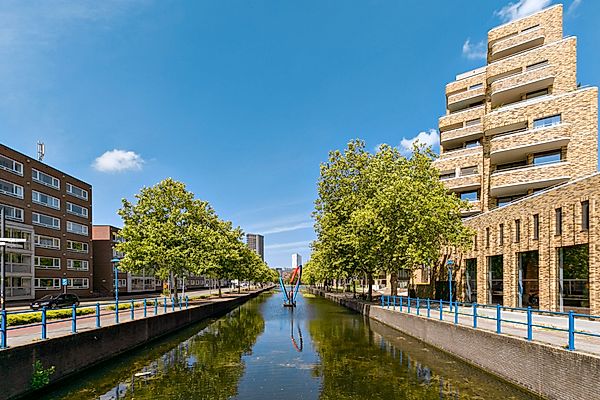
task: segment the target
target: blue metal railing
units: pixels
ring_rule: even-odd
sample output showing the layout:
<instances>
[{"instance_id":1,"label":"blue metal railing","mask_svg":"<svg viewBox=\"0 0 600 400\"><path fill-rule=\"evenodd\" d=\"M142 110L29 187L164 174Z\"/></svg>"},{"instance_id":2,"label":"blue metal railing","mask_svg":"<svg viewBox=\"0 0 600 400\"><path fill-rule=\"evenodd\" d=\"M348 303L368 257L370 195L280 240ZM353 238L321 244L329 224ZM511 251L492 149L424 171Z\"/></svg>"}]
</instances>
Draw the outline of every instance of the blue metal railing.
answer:
<instances>
[{"instance_id":1,"label":"blue metal railing","mask_svg":"<svg viewBox=\"0 0 600 400\"><path fill-rule=\"evenodd\" d=\"M94 305L80 306L73 305L71 308L56 309L64 311L71 309L70 317L61 317L53 319L47 314L51 311L44 308L40 310L6 311L6 310L0 311L0 349L4 349L8 347L8 340L9 332L17 331L34 327L40 327L40 336L42 340L48 339L49 327L54 324L65 323L71 322L71 333L77 333L78 327L78 322L88 319L95 319L95 328L102 328L102 316L109 316L114 313L115 319L115 323L119 325L119 314L130 312L130 319L134 320L136 316L136 309L141 309L144 318L148 318L148 304L153 305L153 314L150 316L155 316L159 314L159 304L161 300L164 305L164 314L168 312L168 302L170 301L171 308L170 312L176 311L175 302L179 304L179 311L185 309L189 309L189 296L184 297L179 296L170 298L165 297L159 301L159 298L131 300L130 304L115 301L100 303L99 302ZM37 315L38 313L40 322L10 326L10 315Z\"/></svg>"},{"instance_id":2,"label":"blue metal railing","mask_svg":"<svg viewBox=\"0 0 600 400\"><path fill-rule=\"evenodd\" d=\"M600 322L600 316L575 313L573 311L561 312L534 309L530 307L524 308L472 303L464 303L456 301L449 301L415 298L408 296L396 296L382 295L380 301L380 307L395 310L398 303L398 311L423 316L421 312L422 304L426 302L426 318L444 320L444 314L449 314L454 324L460 324L460 316L469 317L472 321L472 328L481 329L478 324L479 320L483 319L495 321L495 332L501 335L504 324L514 324L526 327L526 333L524 337L529 341L534 341L534 328L546 329L566 333L568 337L566 348L571 351L575 350L575 342L577 335L600 338L600 333L591 332L581 329L577 329L576 322L586 320ZM562 327L547 323L535 323L534 316L547 316L562 317L564 320L557 320L552 322L561 322L567 326ZM513 319L507 319L505 313L503 319L503 311L523 313L523 320ZM432 317L432 311L436 306L440 314L436 317ZM492 316L480 312L481 308L491 310ZM411 312L412 306L415 311Z\"/></svg>"}]
</instances>

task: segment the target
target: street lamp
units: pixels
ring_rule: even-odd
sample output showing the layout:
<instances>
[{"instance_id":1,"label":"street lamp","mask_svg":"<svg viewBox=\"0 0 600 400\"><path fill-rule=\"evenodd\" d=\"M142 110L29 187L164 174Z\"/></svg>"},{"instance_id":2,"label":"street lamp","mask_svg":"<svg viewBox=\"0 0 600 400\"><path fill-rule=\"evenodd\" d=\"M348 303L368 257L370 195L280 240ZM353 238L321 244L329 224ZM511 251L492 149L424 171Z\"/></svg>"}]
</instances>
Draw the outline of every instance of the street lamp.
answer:
<instances>
[{"instance_id":1,"label":"street lamp","mask_svg":"<svg viewBox=\"0 0 600 400\"><path fill-rule=\"evenodd\" d=\"M113 267L115 280L115 301L116 315L115 313L116 319L117 324L118 322L119 309L118 298L118 265L120 261L120 259L118 258L115 258L111 259L111 263L113 263Z\"/></svg>"},{"instance_id":2,"label":"street lamp","mask_svg":"<svg viewBox=\"0 0 600 400\"><path fill-rule=\"evenodd\" d=\"M449 301L450 311L452 311L452 270L454 263L453 259L449 259L448 261L447 259L448 276L449 288Z\"/></svg>"},{"instance_id":3,"label":"street lamp","mask_svg":"<svg viewBox=\"0 0 600 400\"><path fill-rule=\"evenodd\" d=\"M4 237L6 232L5 227L5 211L4 207L0 207L0 238L1 256L0 265L1 273L0 294L1 310L5 312L6 306L6 278L5 255L5 251L6 247L17 247L14 245L24 243L27 241L24 239L14 238L10 238Z\"/></svg>"}]
</instances>

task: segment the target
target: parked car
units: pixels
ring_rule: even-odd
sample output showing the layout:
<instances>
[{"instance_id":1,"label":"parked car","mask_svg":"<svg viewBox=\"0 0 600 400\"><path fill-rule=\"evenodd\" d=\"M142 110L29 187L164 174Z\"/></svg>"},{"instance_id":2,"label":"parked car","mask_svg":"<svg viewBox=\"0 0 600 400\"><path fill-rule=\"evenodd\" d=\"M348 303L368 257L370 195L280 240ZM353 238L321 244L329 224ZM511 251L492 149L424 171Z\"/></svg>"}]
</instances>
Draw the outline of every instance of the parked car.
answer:
<instances>
[{"instance_id":1,"label":"parked car","mask_svg":"<svg viewBox=\"0 0 600 400\"><path fill-rule=\"evenodd\" d=\"M79 306L80 301L77 295L73 294L60 294L58 295L47 295L35 301L30 304L30 308L35 310L43 308L52 309L67 307L71 307L73 305Z\"/></svg>"}]
</instances>

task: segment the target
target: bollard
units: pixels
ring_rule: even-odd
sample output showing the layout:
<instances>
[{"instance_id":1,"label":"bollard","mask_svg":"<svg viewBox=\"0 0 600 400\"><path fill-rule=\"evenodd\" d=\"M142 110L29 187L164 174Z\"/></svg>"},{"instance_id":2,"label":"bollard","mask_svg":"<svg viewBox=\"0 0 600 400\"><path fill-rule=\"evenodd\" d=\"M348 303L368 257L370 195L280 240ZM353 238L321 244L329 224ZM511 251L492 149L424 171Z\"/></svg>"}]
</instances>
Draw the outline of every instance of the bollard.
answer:
<instances>
[{"instance_id":1,"label":"bollard","mask_svg":"<svg viewBox=\"0 0 600 400\"><path fill-rule=\"evenodd\" d=\"M473 328L476 329L477 329L477 303L473 303Z\"/></svg>"},{"instance_id":2,"label":"bollard","mask_svg":"<svg viewBox=\"0 0 600 400\"><path fill-rule=\"evenodd\" d=\"M497 333L500 334L501 334L501 307L498 303L497 306L497 310L496 314L497 324Z\"/></svg>"},{"instance_id":3,"label":"bollard","mask_svg":"<svg viewBox=\"0 0 600 400\"><path fill-rule=\"evenodd\" d=\"M441 298L439 301L439 314L440 320L443 320L443 303Z\"/></svg>"},{"instance_id":4,"label":"bollard","mask_svg":"<svg viewBox=\"0 0 600 400\"><path fill-rule=\"evenodd\" d=\"M99 303L96 303L96 328L100 328L101 327L100 314L100 307Z\"/></svg>"},{"instance_id":5,"label":"bollard","mask_svg":"<svg viewBox=\"0 0 600 400\"><path fill-rule=\"evenodd\" d=\"M146 298L144 298L143 303L143 315L145 319L147 316L147 302Z\"/></svg>"},{"instance_id":6,"label":"bollard","mask_svg":"<svg viewBox=\"0 0 600 400\"><path fill-rule=\"evenodd\" d=\"M1 319L0 324L1 334L0 347L4 350L7 346L7 317L6 310L2 310L1 313Z\"/></svg>"},{"instance_id":7,"label":"bollard","mask_svg":"<svg viewBox=\"0 0 600 400\"><path fill-rule=\"evenodd\" d=\"M135 316L134 313L135 315L134 305L134 301L132 298L130 305L131 320L134 320Z\"/></svg>"},{"instance_id":8,"label":"bollard","mask_svg":"<svg viewBox=\"0 0 600 400\"><path fill-rule=\"evenodd\" d=\"M569 320L568 333L568 350L572 351L575 350L575 336L574 338L575 332L575 324L574 315L573 311L569 311L569 317L568 315Z\"/></svg>"},{"instance_id":9,"label":"bollard","mask_svg":"<svg viewBox=\"0 0 600 400\"><path fill-rule=\"evenodd\" d=\"M427 298L427 318L430 318L430 310L431 312L430 303L430 298Z\"/></svg>"},{"instance_id":10,"label":"bollard","mask_svg":"<svg viewBox=\"0 0 600 400\"><path fill-rule=\"evenodd\" d=\"M73 304L72 309L72 333L76 333L77 329L76 328L76 306L77 305Z\"/></svg>"},{"instance_id":11,"label":"bollard","mask_svg":"<svg viewBox=\"0 0 600 400\"><path fill-rule=\"evenodd\" d=\"M459 314L458 309L459 305L458 301L454 301L454 323L455 325L458 324L458 320Z\"/></svg>"},{"instance_id":12,"label":"bollard","mask_svg":"<svg viewBox=\"0 0 600 400\"><path fill-rule=\"evenodd\" d=\"M527 309L527 340L530 341L532 340L532 313L531 306L528 306Z\"/></svg>"},{"instance_id":13,"label":"bollard","mask_svg":"<svg viewBox=\"0 0 600 400\"><path fill-rule=\"evenodd\" d=\"M166 315L167 311L167 299L168 298L164 297L164 312Z\"/></svg>"},{"instance_id":14,"label":"bollard","mask_svg":"<svg viewBox=\"0 0 600 400\"><path fill-rule=\"evenodd\" d=\"M411 301L410 296L407 296L407 313L410 314L411 305Z\"/></svg>"},{"instance_id":15,"label":"bollard","mask_svg":"<svg viewBox=\"0 0 600 400\"><path fill-rule=\"evenodd\" d=\"M115 300L115 320L116 324L119 324L119 305L118 300Z\"/></svg>"},{"instance_id":16,"label":"bollard","mask_svg":"<svg viewBox=\"0 0 600 400\"><path fill-rule=\"evenodd\" d=\"M418 317L420 314L420 300L417 296L416 303L416 313Z\"/></svg>"},{"instance_id":17,"label":"bollard","mask_svg":"<svg viewBox=\"0 0 600 400\"><path fill-rule=\"evenodd\" d=\"M154 300L154 315L157 315L158 313L158 301L156 297Z\"/></svg>"},{"instance_id":18,"label":"bollard","mask_svg":"<svg viewBox=\"0 0 600 400\"><path fill-rule=\"evenodd\" d=\"M42 309L41 320L41 325L42 329L41 334L41 338L42 340L46 340L47 338L47 328L46 311L46 307L43 307Z\"/></svg>"}]
</instances>

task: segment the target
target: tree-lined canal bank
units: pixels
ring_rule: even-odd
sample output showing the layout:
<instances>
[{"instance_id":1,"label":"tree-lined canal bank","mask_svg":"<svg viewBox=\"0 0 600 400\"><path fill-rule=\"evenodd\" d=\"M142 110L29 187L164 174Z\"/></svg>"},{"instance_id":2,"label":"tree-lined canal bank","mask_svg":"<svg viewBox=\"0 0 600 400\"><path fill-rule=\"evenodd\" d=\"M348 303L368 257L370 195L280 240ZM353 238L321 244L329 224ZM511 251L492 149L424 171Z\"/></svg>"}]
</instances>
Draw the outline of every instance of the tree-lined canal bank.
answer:
<instances>
[{"instance_id":1,"label":"tree-lined canal bank","mask_svg":"<svg viewBox=\"0 0 600 400\"><path fill-rule=\"evenodd\" d=\"M298 297L298 307L293 310L282 307L281 295L263 294L220 318L195 325L167 338L100 366L92 372L74 377L71 383L46 395L43 399L267 399L491 399L531 399L535 397L405 335L324 299Z\"/></svg>"}]
</instances>

